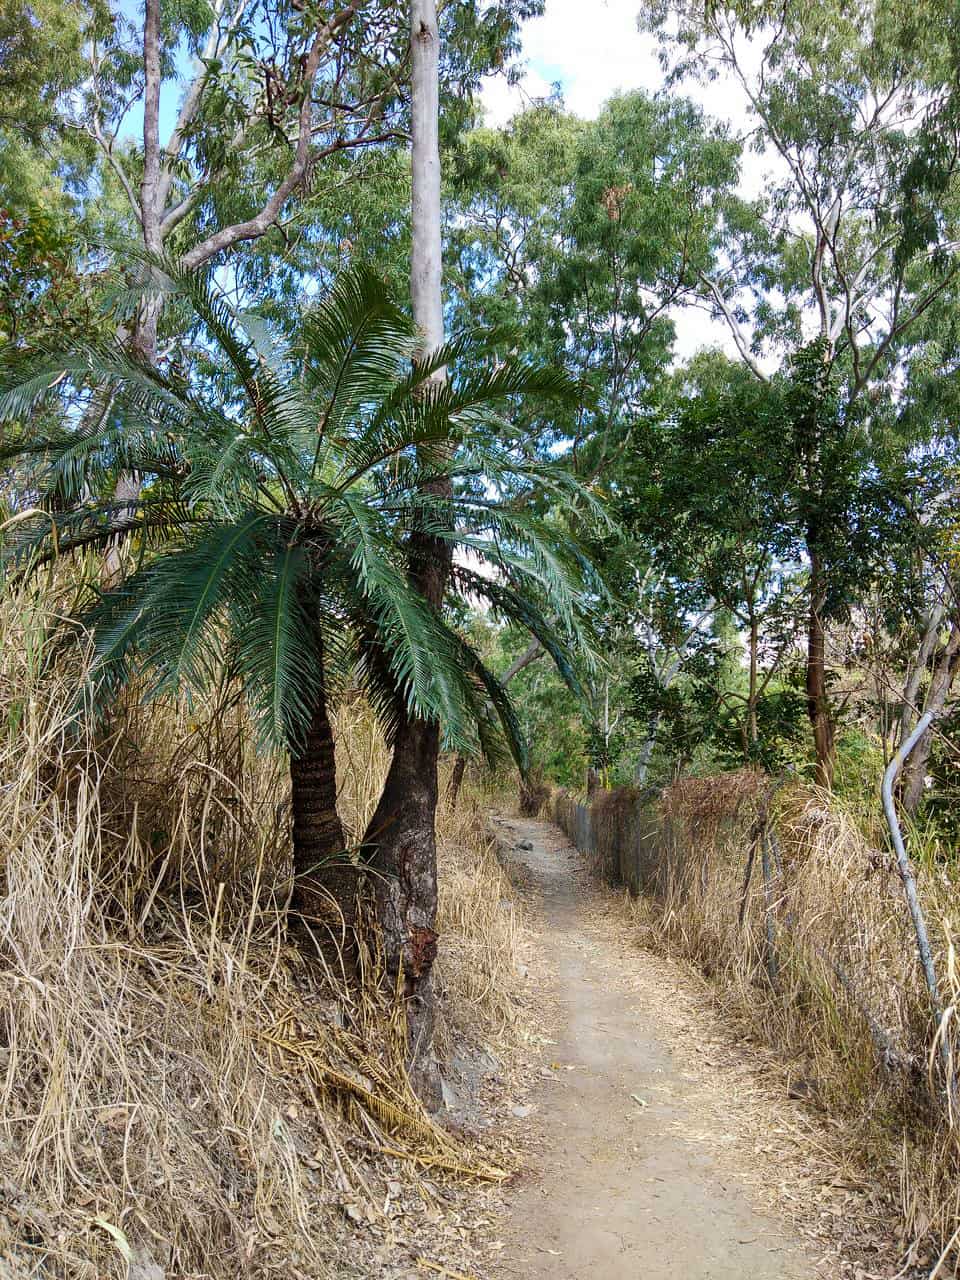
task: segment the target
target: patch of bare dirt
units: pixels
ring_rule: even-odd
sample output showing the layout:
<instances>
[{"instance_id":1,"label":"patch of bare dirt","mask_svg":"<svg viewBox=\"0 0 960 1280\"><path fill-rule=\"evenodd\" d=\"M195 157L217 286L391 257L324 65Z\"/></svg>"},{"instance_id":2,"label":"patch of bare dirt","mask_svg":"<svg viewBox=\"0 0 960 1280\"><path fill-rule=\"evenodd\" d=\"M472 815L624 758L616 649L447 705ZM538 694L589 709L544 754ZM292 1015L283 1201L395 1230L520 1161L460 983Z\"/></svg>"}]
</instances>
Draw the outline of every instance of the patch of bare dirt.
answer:
<instances>
[{"instance_id":1,"label":"patch of bare dirt","mask_svg":"<svg viewBox=\"0 0 960 1280\"><path fill-rule=\"evenodd\" d=\"M591 878L580 856L554 826L534 820L495 819L504 862L526 907L529 988L537 994L548 1039L514 1113L528 1154L528 1171L506 1195L506 1219L496 1232L506 1241L496 1268L482 1276L609 1280L667 1280L795 1280L814 1276L888 1280L898 1273L887 1205L872 1198L870 1186L845 1168L840 1127L819 1111L783 1064L757 1045L741 1040L713 1006L704 980L690 968L643 948L636 922L618 897Z\"/></svg>"}]
</instances>

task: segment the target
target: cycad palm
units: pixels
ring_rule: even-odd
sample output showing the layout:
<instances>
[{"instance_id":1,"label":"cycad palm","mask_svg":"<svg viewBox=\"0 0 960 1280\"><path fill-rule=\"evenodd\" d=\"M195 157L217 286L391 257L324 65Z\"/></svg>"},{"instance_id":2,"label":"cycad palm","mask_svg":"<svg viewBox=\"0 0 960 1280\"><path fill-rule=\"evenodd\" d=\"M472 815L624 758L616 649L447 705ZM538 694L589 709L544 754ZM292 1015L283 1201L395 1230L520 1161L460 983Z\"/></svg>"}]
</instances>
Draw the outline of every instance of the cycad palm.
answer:
<instances>
[{"instance_id":1,"label":"cycad palm","mask_svg":"<svg viewBox=\"0 0 960 1280\"><path fill-rule=\"evenodd\" d=\"M461 555L453 572L456 586L531 629L564 667L562 648L547 615L574 629L581 567L577 555L540 520L498 496L519 489L564 489L564 473L526 464L507 446L497 406L530 391L559 393L563 379L513 361L493 367L480 363L469 340L453 341L425 363L414 362L415 334L374 277L360 270L345 277L304 321L298 344L280 352L254 318L237 316L219 295L193 280L164 276L165 286L190 308L208 346L204 384L140 365L116 345L18 355L5 370L0 419L27 422L38 401L66 378L75 386L94 385L106 410L97 421L7 447L6 457L40 494L37 513L17 524L5 550L8 559L30 567L66 550L124 540L139 552L142 564L115 589L106 592L83 617L95 636L100 687L149 671L154 693L203 686L228 664L243 683L264 742L290 752L294 819L294 868L301 890L310 887L315 869L343 851L327 704L348 677L360 678L389 735L399 706L441 723L450 746L468 750L489 744L492 707L518 759L523 750L506 694L478 656L410 584L403 548L412 528L427 531L494 563L494 575L471 569ZM119 472L135 472L145 481L138 502L122 509L83 495L110 491ZM433 369L448 365L453 376L441 391L428 382ZM436 497L440 475L451 479L454 497Z\"/></svg>"}]
</instances>

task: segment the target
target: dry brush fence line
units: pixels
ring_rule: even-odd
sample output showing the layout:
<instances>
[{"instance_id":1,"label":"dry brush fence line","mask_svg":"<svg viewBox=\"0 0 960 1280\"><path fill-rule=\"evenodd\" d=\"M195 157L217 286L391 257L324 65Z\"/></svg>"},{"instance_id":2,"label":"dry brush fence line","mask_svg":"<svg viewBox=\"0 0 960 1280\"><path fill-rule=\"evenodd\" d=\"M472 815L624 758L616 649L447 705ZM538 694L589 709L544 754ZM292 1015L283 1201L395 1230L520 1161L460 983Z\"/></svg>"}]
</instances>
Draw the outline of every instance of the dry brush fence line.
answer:
<instances>
[{"instance_id":1,"label":"dry brush fence line","mask_svg":"<svg viewBox=\"0 0 960 1280\"><path fill-rule=\"evenodd\" d=\"M933 1275L952 1274L960 1242L960 1151L957 1122L944 1081L956 1058L956 1021L960 998L952 921L959 886L954 873L930 858L917 858L917 890L928 920L935 924L933 959L946 999L940 1027L935 1023L901 877L880 813L856 818L826 794L796 781L778 783L750 769L718 776L682 779L658 795L623 790L600 793L588 803L560 790L549 800L553 817L609 883L626 885L644 904L644 917L660 944L695 961L714 982L725 1007L747 1023L754 1034L803 1064L818 1102L843 1117L846 1132L868 1160L882 1159L900 1181L905 1227L915 1242L926 1235L939 1241Z\"/></svg>"}]
</instances>

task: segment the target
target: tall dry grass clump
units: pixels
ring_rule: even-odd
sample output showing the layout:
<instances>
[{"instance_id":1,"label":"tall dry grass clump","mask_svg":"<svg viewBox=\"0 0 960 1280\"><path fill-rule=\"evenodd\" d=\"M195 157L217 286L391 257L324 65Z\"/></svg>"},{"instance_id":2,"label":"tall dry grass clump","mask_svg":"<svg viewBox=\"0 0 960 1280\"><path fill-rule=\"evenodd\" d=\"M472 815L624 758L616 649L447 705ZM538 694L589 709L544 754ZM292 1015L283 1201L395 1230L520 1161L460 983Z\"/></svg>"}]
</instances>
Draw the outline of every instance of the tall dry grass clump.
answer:
<instances>
[{"instance_id":1,"label":"tall dry grass clump","mask_svg":"<svg viewBox=\"0 0 960 1280\"><path fill-rule=\"evenodd\" d=\"M286 771L281 761L256 755L238 691L228 683L201 706L158 702L144 711L132 694L119 699L95 734L82 706L83 654L52 660L59 601L50 589L8 597L0 606L0 1266L4 1274L152 1280L175 1276L234 1277L366 1275L370 1269L338 1252L351 1221L383 1214L385 1182L417 1169L490 1172L425 1117L406 1080L401 1016L377 981L374 957L361 955L359 983L319 947L312 957L287 937L284 908L290 885ZM510 1020L505 998L516 922L500 906L503 889L469 807L448 824L444 847L457 850L444 896L444 923L456 943L441 972L455 999L469 1004L488 1037ZM364 706L344 706L338 733L346 782L340 800L348 829L358 832L374 802L387 757Z\"/></svg>"},{"instance_id":2,"label":"tall dry grass clump","mask_svg":"<svg viewBox=\"0 0 960 1280\"><path fill-rule=\"evenodd\" d=\"M900 1177L905 1226L914 1239L930 1235L948 1246L940 1266L945 1269L960 1237L960 1164L953 1111L933 1051L936 1030L898 870L877 817L853 816L833 797L797 782L783 785L745 769L726 776L682 779L664 792L659 803L660 896L640 908L663 945L694 960L714 981L724 1005L755 1034L799 1063L803 1087L822 1105L844 1117L845 1144L871 1162L879 1178L883 1169ZM916 849L919 893L929 920L942 923L936 963L942 975L952 975L954 998L945 1032L952 1037L958 985L951 927L958 892L955 878Z\"/></svg>"},{"instance_id":3,"label":"tall dry grass clump","mask_svg":"<svg viewBox=\"0 0 960 1280\"><path fill-rule=\"evenodd\" d=\"M438 961L438 989L441 1001L436 1043L442 1060L451 1058L458 1049L494 1045L509 1046L515 1042L521 1021L518 1001L522 921L507 878L497 858L496 843L487 826L485 811L476 793L464 787L455 808L445 799L438 815L441 869L438 916L442 945Z\"/></svg>"}]
</instances>

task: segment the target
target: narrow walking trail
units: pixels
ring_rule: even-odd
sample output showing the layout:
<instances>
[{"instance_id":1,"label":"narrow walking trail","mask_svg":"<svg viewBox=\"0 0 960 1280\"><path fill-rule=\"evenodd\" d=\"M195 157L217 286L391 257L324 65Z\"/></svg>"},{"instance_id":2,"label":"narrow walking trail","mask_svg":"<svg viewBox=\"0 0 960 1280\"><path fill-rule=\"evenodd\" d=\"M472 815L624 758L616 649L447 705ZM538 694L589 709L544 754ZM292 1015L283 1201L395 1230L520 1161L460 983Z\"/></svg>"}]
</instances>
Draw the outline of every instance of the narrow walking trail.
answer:
<instances>
[{"instance_id":1,"label":"narrow walking trail","mask_svg":"<svg viewBox=\"0 0 960 1280\"><path fill-rule=\"evenodd\" d=\"M554 826L539 821L499 818L494 821L505 862L523 901L536 940L529 978L556 1028L554 1043L545 1045L538 1085L521 1114L537 1147L531 1170L514 1193L499 1276L564 1280L800 1280L822 1274L811 1250L785 1224L757 1207L756 1187L767 1177L777 1179L776 1152L765 1168L754 1147L738 1152L736 1129L728 1131L723 1091L717 1096L706 1047L696 1039L679 1054L664 1031L685 1006L693 1010L701 997L688 974L626 942L623 908L582 870L582 859ZM741 1180L734 1171L741 1156L754 1177Z\"/></svg>"}]
</instances>

